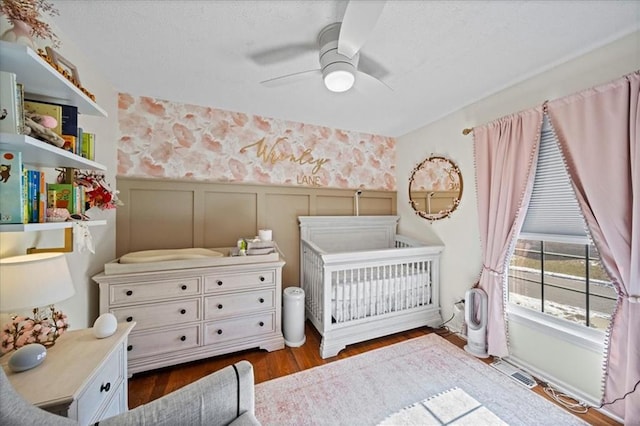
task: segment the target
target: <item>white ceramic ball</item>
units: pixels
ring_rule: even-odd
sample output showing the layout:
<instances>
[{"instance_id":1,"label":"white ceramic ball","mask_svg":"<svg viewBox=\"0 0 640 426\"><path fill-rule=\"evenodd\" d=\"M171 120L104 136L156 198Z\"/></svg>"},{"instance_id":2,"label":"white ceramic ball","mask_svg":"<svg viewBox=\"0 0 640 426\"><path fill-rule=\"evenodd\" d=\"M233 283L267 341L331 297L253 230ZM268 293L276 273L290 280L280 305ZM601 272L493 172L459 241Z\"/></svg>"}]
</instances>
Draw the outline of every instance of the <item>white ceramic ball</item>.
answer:
<instances>
[{"instance_id":1,"label":"white ceramic ball","mask_svg":"<svg viewBox=\"0 0 640 426\"><path fill-rule=\"evenodd\" d=\"M47 354L46 348L42 344L33 343L24 346L16 350L11 356L8 365L11 370L15 372L21 372L35 367L43 362Z\"/></svg>"},{"instance_id":2,"label":"white ceramic ball","mask_svg":"<svg viewBox=\"0 0 640 426\"><path fill-rule=\"evenodd\" d=\"M98 317L94 323L93 328L93 332L96 338L100 339L108 337L115 333L117 326L117 319L113 314L109 313L104 313Z\"/></svg>"}]
</instances>

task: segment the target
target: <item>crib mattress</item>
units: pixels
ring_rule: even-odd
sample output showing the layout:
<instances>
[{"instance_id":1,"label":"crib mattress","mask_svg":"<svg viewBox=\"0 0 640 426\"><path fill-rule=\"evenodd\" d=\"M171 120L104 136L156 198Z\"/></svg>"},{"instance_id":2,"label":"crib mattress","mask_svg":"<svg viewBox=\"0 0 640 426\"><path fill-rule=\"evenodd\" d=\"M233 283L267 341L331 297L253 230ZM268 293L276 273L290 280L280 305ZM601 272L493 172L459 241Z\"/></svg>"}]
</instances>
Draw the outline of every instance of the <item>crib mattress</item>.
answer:
<instances>
[{"instance_id":1,"label":"crib mattress","mask_svg":"<svg viewBox=\"0 0 640 426\"><path fill-rule=\"evenodd\" d=\"M420 306L426 303L430 303L430 295L431 289L430 274L425 271L415 271L411 274L400 276L388 276L370 278L372 274L364 274L358 282L351 276L346 280L335 282L335 276L332 288L332 314L334 321L341 322L390 312Z\"/></svg>"}]
</instances>

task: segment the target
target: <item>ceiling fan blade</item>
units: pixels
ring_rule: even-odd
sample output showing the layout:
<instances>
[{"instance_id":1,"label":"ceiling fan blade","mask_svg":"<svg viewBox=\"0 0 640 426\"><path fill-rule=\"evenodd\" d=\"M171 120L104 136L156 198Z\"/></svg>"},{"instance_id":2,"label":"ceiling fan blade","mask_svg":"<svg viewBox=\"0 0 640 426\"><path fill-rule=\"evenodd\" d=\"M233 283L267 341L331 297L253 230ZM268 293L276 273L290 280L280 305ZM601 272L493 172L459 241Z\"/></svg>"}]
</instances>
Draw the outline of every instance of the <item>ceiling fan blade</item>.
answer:
<instances>
[{"instance_id":1,"label":"ceiling fan blade","mask_svg":"<svg viewBox=\"0 0 640 426\"><path fill-rule=\"evenodd\" d=\"M301 43L285 45L261 50L249 54L249 58L258 65L269 65L293 59L307 53L313 53L317 54L317 43Z\"/></svg>"},{"instance_id":2,"label":"ceiling fan blade","mask_svg":"<svg viewBox=\"0 0 640 426\"><path fill-rule=\"evenodd\" d=\"M380 16L385 5L386 1L362 1L350 1L347 6L344 17L342 21L338 43L338 53L351 58L356 54L365 43L376 24Z\"/></svg>"},{"instance_id":3,"label":"ceiling fan blade","mask_svg":"<svg viewBox=\"0 0 640 426\"><path fill-rule=\"evenodd\" d=\"M361 51L359 55L358 66L359 70L372 76L379 79L382 79L391 73L381 64L377 61L366 55L364 55Z\"/></svg>"},{"instance_id":4,"label":"ceiling fan blade","mask_svg":"<svg viewBox=\"0 0 640 426\"><path fill-rule=\"evenodd\" d=\"M386 90L393 91L391 87L383 81L371 75L361 71L358 71L356 79L356 84L362 88L366 91L371 90L376 90L382 88Z\"/></svg>"},{"instance_id":5,"label":"ceiling fan blade","mask_svg":"<svg viewBox=\"0 0 640 426\"><path fill-rule=\"evenodd\" d=\"M284 85L296 83L300 81L306 80L310 78L317 78L314 76L319 75L321 77L322 73L320 69L313 69L299 72L277 77L259 82L267 87L278 87Z\"/></svg>"}]
</instances>

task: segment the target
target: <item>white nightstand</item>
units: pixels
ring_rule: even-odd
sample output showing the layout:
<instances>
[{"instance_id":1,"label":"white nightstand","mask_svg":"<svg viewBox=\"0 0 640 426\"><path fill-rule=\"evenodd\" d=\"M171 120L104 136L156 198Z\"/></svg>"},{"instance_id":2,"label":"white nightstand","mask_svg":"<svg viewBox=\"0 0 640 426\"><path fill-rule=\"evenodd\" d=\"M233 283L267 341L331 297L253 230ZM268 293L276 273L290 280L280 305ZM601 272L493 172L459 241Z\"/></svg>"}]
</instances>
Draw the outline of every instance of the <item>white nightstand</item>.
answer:
<instances>
[{"instance_id":1,"label":"white nightstand","mask_svg":"<svg viewBox=\"0 0 640 426\"><path fill-rule=\"evenodd\" d=\"M49 348L44 362L31 370L15 373L8 369L9 353L1 358L1 364L14 388L29 402L48 411L77 420L82 425L92 424L105 418L110 417L128 410L127 373L127 338L136 323L118 324L117 332L108 338L96 339L91 329L71 330L62 335L53 347Z\"/></svg>"}]
</instances>

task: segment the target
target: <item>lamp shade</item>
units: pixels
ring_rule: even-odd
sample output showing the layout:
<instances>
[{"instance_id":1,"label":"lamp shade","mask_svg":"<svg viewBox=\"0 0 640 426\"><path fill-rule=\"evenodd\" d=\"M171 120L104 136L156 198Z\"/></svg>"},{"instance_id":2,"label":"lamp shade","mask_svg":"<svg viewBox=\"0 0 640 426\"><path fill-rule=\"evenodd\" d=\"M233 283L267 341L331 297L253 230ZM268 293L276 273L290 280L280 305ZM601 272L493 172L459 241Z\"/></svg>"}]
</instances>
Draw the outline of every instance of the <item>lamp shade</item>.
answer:
<instances>
[{"instance_id":1,"label":"lamp shade","mask_svg":"<svg viewBox=\"0 0 640 426\"><path fill-rule=\"evenodd\" d=\"M6 312L15 313L20 310L29 309L54 304L67 299L75 294L75 290L65 256L61 253L37 253L0 259L0 312Z\"/></svg>"}]
</instances>

